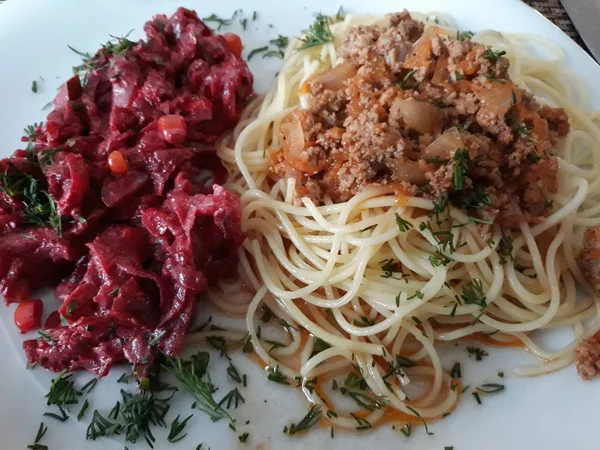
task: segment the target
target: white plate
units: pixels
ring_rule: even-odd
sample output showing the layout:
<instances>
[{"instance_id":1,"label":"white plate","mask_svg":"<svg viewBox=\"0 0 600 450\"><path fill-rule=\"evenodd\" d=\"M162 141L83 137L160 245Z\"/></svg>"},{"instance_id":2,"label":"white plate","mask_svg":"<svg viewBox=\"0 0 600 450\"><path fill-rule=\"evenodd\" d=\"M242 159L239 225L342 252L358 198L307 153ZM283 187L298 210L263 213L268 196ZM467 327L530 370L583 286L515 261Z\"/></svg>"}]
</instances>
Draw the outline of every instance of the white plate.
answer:
<instances>
[{"instance_id":1,"label":"white plate","mask_svg":"<svg viewBox=\"0 0 600 450\"><path fill-rule=\"evenodd\" d=\"M189 426L189 435L177 445L169 444L158 434L157 448L194 449L203 441L203 449L283 449L322 448L357 449L374 444L379 448L443 449L453 445L455 450L503 449L599 449L595 430L600 393L598 382L582 383L572 367L544 377L521 379L508 375L510 369L520 363L533 363L533 358L519 351L491 349L489 358L479 363L467 359L462 346L453 351L461 357L468 384L497 380L496 371L505 370L506 392L485 398L479 407L468 393L454 414L430 427L435 435L427 437L422 427L414 428L410 439L394 431L389 426L372 433L339 433L331 441L328 429L314 429L304 438L290 438L282 433L283 426L302 417L308 409L299 391L267 382L262 371L242 356L236 356L236 364L248 375L249 387L243 391L247 403L235 413L241 423L250 418L250 424L238 433L231 432L224 421L213 424L197 410ZM241 33L247 50L263 45L278 34L293 36L312 22L311 14L321 9L326 13L334 13L339 3L314 0L292 1L239 0L215 1L102 0L98 1L65 0L57 1L9 0L0 10L0 155L7 156L20 146L21 130L27 125L45 118L42 107L53 98L59 85L71 75L71 66L78 64L78 57L67 48L67 43L84 51L94 51L112 35L123 35L133 28L132 37L141 37L143 23L156 13L173 13L180 4L196 10L202 18L214 13L228 17L235 9L242 8L247 18L255 10L260 14L257 21L249 20L248 30L243 31L238 23L226 30ZM495 29L539 34L556 42L566 51L567 64L591 87L600 79L600 68L572 41L538 13L516 0L445 0L365 1L346 0L343 7L352 12L384 13L405 8L420 11L442 11L453 15L462 30ZM5 339L0 348L1 373L0 392L0 448L10 450L22 449L32 442L46 407L44 399L52 375L41 370L26 371L19 336L12 324L12 308L1 308ZM78 424L73 416L65 424L46 417L43 421L51 427L43 441L51 449L124 449L123 441L85 442L86 419ZM122 386L114 382L120 373L113 373L98 385L90 400L89 419L94 408L107 412ZM249 64L256 78L256 90L264 93L276 73L279 62L256 58ZM173 420L173 413L190 414L191 398L180 393L169 417ZM223 393L228 391L223 360L211 371ZM591 106L600 109L600 92L589 89ZM241 445L237 437L243 430L251 433L247 443ZM33 79L38 79L39 93L34 95L30 90ZM128 448L147 448L143 441ZM88 374L80 374L80 380L90 379Z\"/></svg>"}]
</instances>

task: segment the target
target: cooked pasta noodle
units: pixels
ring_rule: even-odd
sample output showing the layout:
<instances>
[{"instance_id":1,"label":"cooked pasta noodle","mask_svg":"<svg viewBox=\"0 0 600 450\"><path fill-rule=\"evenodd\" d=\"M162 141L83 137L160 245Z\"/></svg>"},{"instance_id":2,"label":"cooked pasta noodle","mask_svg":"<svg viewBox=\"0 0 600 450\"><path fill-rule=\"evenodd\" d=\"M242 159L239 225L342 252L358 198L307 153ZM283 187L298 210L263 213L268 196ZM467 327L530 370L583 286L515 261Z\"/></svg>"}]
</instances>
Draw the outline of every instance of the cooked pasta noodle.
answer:
<instances>
[{"instance_id":1,"label":"cooked pasta noodle","mask_svg":"<svg viewBox=\"0 0 600 450\"><path fill-rule=\"evenodd\" d=\"M293 40L285 55L284 64L270 92L249 105L235 131L220 143L219 155L232 173L227 188L240 195L243 209L242 221L247 237L241 254L240 281L209 294L215 304L229 313L246 314L248 330L259 358L291 379L300 375L307 398L327 410L332 407L322 389L307 389L306 382L313 376L326 381L357 366L375 397L385 399L386 405L360 415L374 425L390 410L400 411L408 419L437 419L452 409L460 396L449 374L442 368L439 353L441 343L475 336L491 344L510 345L519 342L541 361L535 366L514 369L519 375L537 375L571 364L576 344L600 329L599 299L578 294L577 286L586 283L576 261L584 228L600 224L600 137L599 114L588 111L586 87L564 67L564 54L559 47L537 36L481 31L472 40L506 51L514 84L533 93L540 101L566 109L572 128L560 157L559 190L551 198L555 207L544 222L534 225L521 224L519 232L512 232L514 263L503 264L499 248L503 234L497 226L487 229L470 221L463 211L450 207L451 222L466 225L454 228L452 262L435 267L430 261L437 248L431 231L421 226L428 216L413 214L418 210L432 211L432 200L411 196L399 202L392 187L371 187L344 203L334 203L328 198L320 207L305 197L299 207L292 202L295 180L275 177L269 170L269 150L280 147L279 129L283 118L303 102L298 93L301 84L314 74L339 64L336 48L356 24L385 24L385 16L347 15L343 21L330 26L336 42L297 52L301 42ZM258 334L257 312L266 304L288 331L286 344L275 348ZM535 343L535 330L564 326L573 327L574 341L558 350L546 350ZM480 283L488 308L456 301L466 283ZM450 35L457 33L452 20L440 14L413 14L414 18L425 21L433 16ZM341 413L326 419L338 426L355 428L356 418ZM416 364L389 375L388 369L396 364L395 355L409 356ZM385 261L399 261L405 273L385 272ZM400 231L394 213L411 223L410 230ZM408 400L407 391L415 383L427 386ZM328 347L313 353L314 344L326 342ZM545 58L540 58L532 47L541 48ZM544 251L540 249L541 238L546 240Z\"/></svg>"}]
</instances>

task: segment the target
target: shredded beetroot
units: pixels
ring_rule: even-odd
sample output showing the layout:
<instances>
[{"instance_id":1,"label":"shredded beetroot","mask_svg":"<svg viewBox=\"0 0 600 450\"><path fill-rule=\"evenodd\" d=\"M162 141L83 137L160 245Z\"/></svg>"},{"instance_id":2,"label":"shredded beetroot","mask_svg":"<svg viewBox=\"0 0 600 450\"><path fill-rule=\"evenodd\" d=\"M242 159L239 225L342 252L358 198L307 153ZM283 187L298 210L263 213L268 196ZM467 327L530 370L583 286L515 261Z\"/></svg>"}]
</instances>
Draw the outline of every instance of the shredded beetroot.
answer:
<instances>
[{"instance_id":1,"label":"shredded beetroot","mask_svg":"<svg viewBox=\"0 0 600 450\"><path fill-rule=\"evenodd\" d=\"M48 319L43 337L23 343L28 360L55 371L85 369L104 376L114 363L126 360L136 365L141 376L152 365L157 352L179 353L199 296L212 283L235 272L237 251L243 240L238 198L220 186L227 176L216 155L214 143L222 133L236 123L252 92L253 77L244 61L227 49L223 36L214 34L192 11L181 8L170 18L160 14L145 24L146 41L119 40L114 47L105 47L84 65L85 77L72 79L59 91L45 125L32 128L29 151L19 150L10 158L0 161L4 176L0 181L0 289L7 303L25 300L38 288L54 286L62 307ZM157 127L158 118L168 115L184 117L184 143L171 145ZM38 195L33 200L48 205L47 194L51 195L50 210L40 212L31 208L32 199L19 182L31 187L31 179ZM111 172L107 157L118 150L126 162L119 160L122 174Z\"/></svg>"}]
</instances>

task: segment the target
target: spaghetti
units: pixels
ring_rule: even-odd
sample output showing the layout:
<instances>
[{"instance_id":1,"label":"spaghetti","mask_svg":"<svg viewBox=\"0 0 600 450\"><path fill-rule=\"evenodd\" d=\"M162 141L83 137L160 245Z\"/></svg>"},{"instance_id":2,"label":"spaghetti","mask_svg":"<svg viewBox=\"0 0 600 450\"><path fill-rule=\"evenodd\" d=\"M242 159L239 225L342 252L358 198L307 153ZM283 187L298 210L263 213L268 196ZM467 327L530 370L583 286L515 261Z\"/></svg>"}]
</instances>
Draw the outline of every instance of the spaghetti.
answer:
<instances>
[{"instance_id":1,"label":"spaghetti","mask_svg":"<svg viewBox=\"0 0 600 450\"><path fill-rule=\"evenodd\" d=\"M270 168L270 150L279 148L282 120L303 102L298 93L305 80L340 63L337 50L354 26L387 24L388 17L350 15L330 26L335 42L298 51L302 43L295 39L287 50L282 70L267 95L249 105L234 132L220 143L219 155L232 174L226 187L240 196L243 208L242 221L247 238L240 254L239 282L222 287L227 293L212 291L209 298L229 313L246 314L248 330L259 359L289 379L299 377L309 401L327 410L335 409L321 382L357 370L369 389L369 401L363 401L361 412L326 416L336 426L355 428L360 418L371 424L384 420L390 410L398 411L407 422L440 418L454 407L460 395L456 379L441 366L439 352L441 344L472 336L505 345L519 341L541 361L539 365L514 369L519 375L536 375L570 365L577 343L600 329L600 299L592 297L578 298L577 286L587 284L576 262L584 228L600 224L600 152L596 149L600 138L599 115L586 111L586 88L563 67L563 52L556 46L535 36L484 31L473 35L472 40L506 52L513 84L534 94L539 101L564 108L572 126L559 159L558 191L551 195L552 210L540 224L521 223L509 243L500 227L470 222L466 212L451 206L448 211L454 249L447 264L432 264L440 245L426 223L435 205L431 200L413 195L396 196L393 186L374 186L360 192L347 201L335 203L327 196L320 205L305 197L300 205L294 202L295 179L275 177ZM535 343L534 330L570 326L574 334L574 342L552 352ZM257 313L268 307L286 332L286 342L275 345L259 332ZM435 13L435 22L451 36L458 33L451 19ZM552 57L540 59L529 46L533 42ZM431 16L412 14L429 28L433 23ZM320 377L315 390L313 377Z\"/></svg>"}]
</instances>

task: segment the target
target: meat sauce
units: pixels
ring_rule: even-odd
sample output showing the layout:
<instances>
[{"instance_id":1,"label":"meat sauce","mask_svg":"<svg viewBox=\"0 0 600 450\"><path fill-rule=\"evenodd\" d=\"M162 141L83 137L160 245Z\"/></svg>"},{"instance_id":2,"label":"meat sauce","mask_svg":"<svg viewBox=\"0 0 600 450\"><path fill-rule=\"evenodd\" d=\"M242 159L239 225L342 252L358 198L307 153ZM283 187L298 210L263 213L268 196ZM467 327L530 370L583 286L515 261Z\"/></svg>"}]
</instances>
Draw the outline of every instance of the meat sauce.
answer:
<instances>
[{"instance_id":1,"label":"meat sauce","mask_svg":"<svg viewBox=\"0 0 600 450\"><path fill-rule=\"evenodd\" d=\"M520 219L534 224L542 221L552 207L547 195L557 190L557 156L562 138L569 132L568 118L563 109L539 105L531 94L519 88L511 81L508 71L509 64L503 53L466 39L449 36L437 25L427 29L406 12L392 15L387 26L360 26L353 28L337 52L345 61L328 71L314 75L300 88L300 94L305 94L307 108L298 108L285 118L281 127L281 148L271 152L271 168L278 176L297 179L295 201L305 196L320 204L326 195L335 202L343 202L369 187L391 185L404 195L428 197L441 204L443 199L477 217L492 220L507 228L517 227Z\"/></svg>"}]
</instances>

